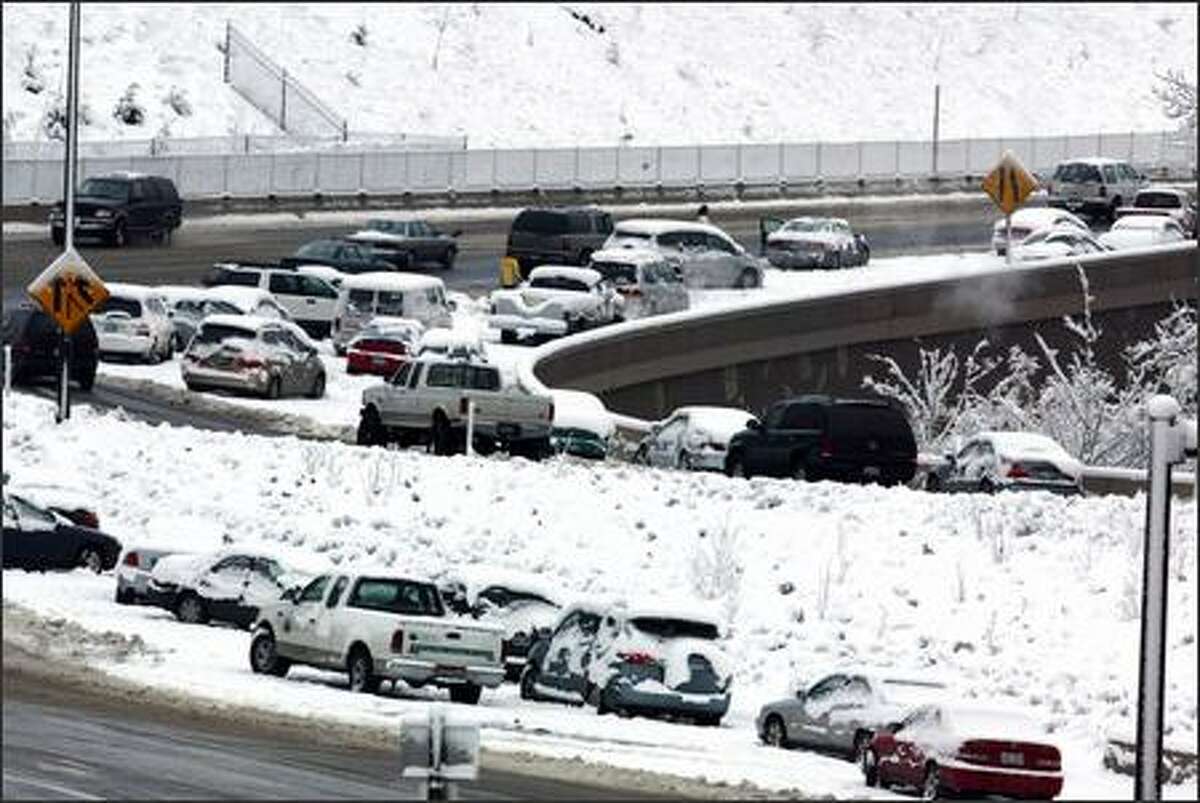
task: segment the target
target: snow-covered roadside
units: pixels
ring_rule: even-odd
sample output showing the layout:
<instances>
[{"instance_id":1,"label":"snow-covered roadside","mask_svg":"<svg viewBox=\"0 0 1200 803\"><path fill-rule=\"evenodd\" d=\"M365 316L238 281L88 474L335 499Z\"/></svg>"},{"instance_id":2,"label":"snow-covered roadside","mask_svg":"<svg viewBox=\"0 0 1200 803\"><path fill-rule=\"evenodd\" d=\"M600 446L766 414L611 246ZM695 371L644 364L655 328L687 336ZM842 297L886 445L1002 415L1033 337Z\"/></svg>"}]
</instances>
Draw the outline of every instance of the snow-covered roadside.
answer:
<instances>
[{"instance_id":1,"label":"snow-covered roadside","mask_svg":"<svg viewBox=\"0 0 1200 803\"><path fill-rule=\"evenodd\" d=\"M706 591L731 628L726 647L737 662L732 710L720 729L596 715L592 711L521 701L510 686L486 695L479 709L463 709L481 720L485 747L607 762L619 766L847 798L869 794L852 764L814 754L767 749L757 743L751 722L760 704L788 693L795 680L835 661L953 675L964 694L1003 705L1029 708L1065 751L1068 798L1127 798L1132 782L1101 769L1103 736L1131 731L1136 697L1137 597L1144 498L932 496L903 489L792 483L552 461L452 458L139 424L81 407L69 422L54 427L52 403L15 393L4 401L5 470L86 467L84 490L100 500L103 526L131 546L146 538L191 540L164 516L192 520L213 537L302 550L329 567L370 562L430 576L463 564L481 563L536 572L570 593L631 593L650 589L684 600ZM4 598L45 616L62 617L87 629L141 636L148 652L96 663L107 672L154 687L344 722L385 724L440 694L408 690L398 697L350 695L341 676L301 669L285 680L253 676L246 663L247 635L239 631L181 626L160 610L115 606L112 576L4 572ZM1168 677L1168 743L1196 750L1195 504L1178 505L1174 531ZM394 480L380 491L365 478L377 466ZM731 567L715 593L706 565ZM1167 792L1179 798L1195 797L1195 781Z\"/></svg>"}]
</instances>

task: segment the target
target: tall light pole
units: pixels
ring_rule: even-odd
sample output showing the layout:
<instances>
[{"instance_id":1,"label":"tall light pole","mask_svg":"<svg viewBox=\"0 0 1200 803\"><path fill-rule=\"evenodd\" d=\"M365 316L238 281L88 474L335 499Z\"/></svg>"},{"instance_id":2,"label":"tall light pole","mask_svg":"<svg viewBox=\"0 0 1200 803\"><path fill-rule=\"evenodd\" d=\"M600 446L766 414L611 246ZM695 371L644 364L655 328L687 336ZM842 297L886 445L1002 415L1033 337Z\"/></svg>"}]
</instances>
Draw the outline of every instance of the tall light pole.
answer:
<instances>
[{"instance_id":1,"label":"tall light pole","mask_svg":"<svg viewBox=\"0 0 1200 803\"><path fill-rule=\"evenodd\" d=\"M69 42L68 63L66 155L64 166L64 253L72 252L75 226L75 193L77 170L79 71L80 49L80 2L70 2L69 7ZM70 417L69 375L72 358L72 342L67 332L62 330L59 351L58 406L56 416L57 424Z\"/></svg>"}]
</instances>

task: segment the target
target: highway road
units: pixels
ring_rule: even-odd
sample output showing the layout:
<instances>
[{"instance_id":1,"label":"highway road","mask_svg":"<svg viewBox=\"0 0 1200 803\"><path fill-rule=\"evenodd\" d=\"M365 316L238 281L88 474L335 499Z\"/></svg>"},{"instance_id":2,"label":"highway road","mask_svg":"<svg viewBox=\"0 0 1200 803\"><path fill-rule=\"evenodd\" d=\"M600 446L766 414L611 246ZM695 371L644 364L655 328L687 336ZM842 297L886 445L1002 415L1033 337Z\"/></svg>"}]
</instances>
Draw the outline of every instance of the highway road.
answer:
<instances>
[{"instance_id":1,"label":"highway road","mask_svg":"<svg viewBox=\"0 0 1200 803\"><path fill-rule=\"evenodd\" d=\"M107 703L81 686L47 685L42 678L5 671L3 694L3 798L70 800L129 799L412 799L412 791L399 785L398 751L321 745L301 731L292 734L192 721L182 712ZM459 795L471 799L632 799L646 794L493 770L484 767L477 782L462 785Z\"/></svg>"},{"instance_id":2,"label":"highway road","mask_svg":"<svg viewBox=\"0 0 1200 803\"><path fill-rule=\"evenodd\" d=\"M219 225L211 218L187 219L169 247L143 241L123 250L82 242L77 248L105 280L144 283L195 284L213 262L225 259L275 261L309 240L346 234L356 227L347 224ZM870 240L873 256L881 257L962 249L987 249L990 239L990 225L995 215L987 201L931 202L916 204L885 202L868 206L797 207L791 214L832 215L847 217ZM445 230L461 229L459 258L453 271L439 272L449 288L477 295L495 288L498 277L498 262L505 248L509 220L451 220L438 224ZM50 242L47 236L6 236L2 244L4 305L25 294L23 288L62 251ZM758 250L758 211L731 212L718 209L710 217L751 251ZM616 220L653 214L653 208L631 207L615 213ZM381 212L380 216L398 216L402 213Z\"/></svg>"}]
</instances>

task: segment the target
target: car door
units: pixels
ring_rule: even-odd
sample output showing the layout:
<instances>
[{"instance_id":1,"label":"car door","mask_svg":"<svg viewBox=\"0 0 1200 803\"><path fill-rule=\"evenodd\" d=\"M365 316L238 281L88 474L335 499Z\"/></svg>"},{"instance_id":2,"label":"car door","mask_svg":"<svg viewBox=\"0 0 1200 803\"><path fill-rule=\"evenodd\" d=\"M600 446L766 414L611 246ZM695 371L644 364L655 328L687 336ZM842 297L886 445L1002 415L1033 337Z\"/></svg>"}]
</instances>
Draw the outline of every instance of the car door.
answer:
<instances>
[{"instance_id":1,"label":"car door","mask_svg":"<svg viewBox=\"0 0 1200 803\"><path fill-rule=\"evenodd\" d=\"M720 286L735 286L746 263L741 257L741 251L733 242L724 237L710 232L706 237L706 249L705 256L712 263L713 281Z\"/></svg>"},{"instance_id":2,"label":"car door","mask_svg":"<svg viewBox=\"0 0 1200 803\"><path fill-rule=\"evenodd\" d=\"M315 631L320 607L323 603L331 580L331 575L320 575L308 583L295 597L291 605L280 606L276 613L278 620L273 623L278 651L287 657L303 661L312 661L320 656L315 643L316 635Z\"/></svg>"},{"instance_id":3,"label":"car door","mask_svg":"<svg viewBox=\"0 0 1200 803\"><path fill-rule=\"evenodd\" d=\"M791 474L793 457L796 452L804 452L823 429L824 413L818 405L799 403L787 404L778 420L776 427L771 433L766 451L767 464L765 473L775 476L785 476Z\"/></svg>"},{"instance_id":4,"label":"car door","mask_svg":"<svg viewBox=\"0 0 1200 803\"><path fill-rule=\"evenodd\" d=\"M872 700L872 691L869 682L862 676L855 675L849 677L845 685L833 694L828 711L828 742L835 749L841 752L848 752L854 749L856 735Z\"/></svg>"},{"instance_id":5,"label":"car door","mask_svg":"<svg viewBox=\"0 0 1200 803\"><path fill-rule=\"evenodd\" d=\"M770 455L771 441L774 436L774 431L780 426L784 412L788 406L786 402L777 402L769 408L763 420L762 428L750 431L742 457L745 470L757 474L769 473L772 464Z\"/></svg>"},{"instance_id":6,"label":"car door","mask_svg":"<svg viewBox=\"0 0 1200 803\"><path fill-rule=\"evenodd\" d=\"M291 358L292 371L291 376L292 381L291 392L302 394L310 392L317 374L323 369L320 359L312 345L307 342L294 332L284 329L282 333L283 346L287 351Z\"/></svg>"},{"instance_id":7,"label":"car door","mask_svg":"<svg viewBox=\"0 0 1200 803\"><path fill-rule=\"evenodd\" d=\"M258 609L264 605L277 602L285 589L279 579L283 576L283 569L277 561L269 558L253 557L245 577L243 594L237 611L238 621L248 625L257 618Z\"/></svg>"},{"instance_id":8,"label":"car door","mask_svg":"<svg viewBox=\"0 0 1200 803\"><path fill-rule=\"evenodd\" d=\"M3 524L3 566L11 566L33 568L50 565L54 546L55 522L53 515L25 503L18 498L10 495L4 497Z\"/></svg>"},{"instance_id":9,"label":"car door","mask_svg":"<svg viewBox=\"0 0 1200 803\"><path fill-rule=\"evenodd\" d=\"M829 716L837 701L837 693L843 689L849 680L846 675L838 673L830 675L816 682L806 694L803 705L797 715L798 720L794 730L789 727L789 734L794 733L797 740L816 747L829 748L834 746Z\"/></svg>"},{"instance_id":10,"label":"car door","mask_svg":"<svg viewBox=\"0 0 1200 803\"><path fill-rule=\"evenodd\" d=\"M562 622L553 635L541 668L543 683L557 697L574 700L582 700L595 637L601 616L594 612L579 609Z\"/></svg>"},{"instance_id":11,"label":"car door","mask_svg":"<svg viewBox=\"0 0 1200 803\"><path fill-rule=\"evenodd\" d=\"M662 467L674 466L676 450L684 431L684 420L679 416L674 416L661 426L651 443L649 461L651 465Z\"/></svg>"},{"instance_id":12,"label":"car door","mask_svg":"<svg viewBox=\"0 0 1200 803\"><path fill-rule=\"evenodd\" d=\"M297 356L287 347L282 329L275 325L269 325L263 327L258 338L263 346L266 359L271 367L273 373L279 377L282 393L288 393L296 386L295 374L296 370L295 361Z\"/></svg>"},{"instance_id":13,"label":"car door","mask_svg":"<svg viewBox=\"0 0 1200 803\"><path fill-rule=\"evenodd\" d=\"M378 400L380 416L383 423L388 426L398 426L405 418L405 400L408 395L407 386L411 373L416 363L403 363L392 376L387 379L388 386Z\"/></svg>"},{"instance_id":14,"label":"car door","mask_svg":"<svg viewBox=\"0 0 1200 803\"><path fill-rule=\"evenodd\" d=\"M348 623L339 605L349 586L349 576L339 574L333 581L332 586L321 604L313 606L309 612L309 621L306 626L311 634L311 644L315 651L322 653L322 660L335 663L340 657L348 631Z\"/></svg>"},{"instance_id":15,"label":"car door","mask_svg":"<svg viewBox=\"0 0 1200 803\"><path fill-rule=\"evenodd\" d=\"M440 259L444 248L439 238L435 236L427 223L423 221L410 221L408 231L411 242L411 247L415 262L428 263Z\"/></svg>"},{"instance_id":16,"label":"car door","mask_svg":"<svg viewBox=\"0 0 1200 803\"><path fill-rule=\"evenodd\" d=\"M204 600L212 618L224 621L238 621L243 604L247 579L253 560L246 555L229 555L219 560L205 571L197 578L195 592Z\"/></svg>"},{"instance_id":17,"label":"car door","mask_svg":"<svg viewBox=\"0 0 1200 803\"><path fill-rule=\"evenodd\" d=\"M305 323L312 319L307 301L301 290L300 282L301 274L289 272L272 272L267 274L267 289L281 306L288 311L294 321L298 323Z\"/></svg>"},{"instance_id":18,"label":"car door","mask_svg":"<svg viewBox=\"0 0 1200 803\"><path fill-rule=\"evenodd\" d=\"M318 323L323 335L327 333L333 317L339 292L327 281L318 277L298 273L299 294L303 298L307 313L307 319Z\"/></svg>"}]
</instances>

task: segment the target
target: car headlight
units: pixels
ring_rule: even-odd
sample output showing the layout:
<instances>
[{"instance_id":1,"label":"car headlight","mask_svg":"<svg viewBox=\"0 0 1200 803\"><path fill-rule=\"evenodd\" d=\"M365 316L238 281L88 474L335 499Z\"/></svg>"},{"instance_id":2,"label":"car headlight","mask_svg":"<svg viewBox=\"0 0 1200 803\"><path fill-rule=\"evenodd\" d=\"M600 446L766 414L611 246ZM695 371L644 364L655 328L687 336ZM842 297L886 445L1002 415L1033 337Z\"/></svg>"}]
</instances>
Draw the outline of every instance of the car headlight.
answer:
<instances>
[{"instance_id":1,"label":"car headlight","mask_svg":"<svg viewBox=\"0 0 1200 803\"><path fill-rule=\"evenodd\" d=\"M111 218L113 214L112 210L104 209L100 209L95 212L95 218Z\"/></svg>"}]
</instances>

